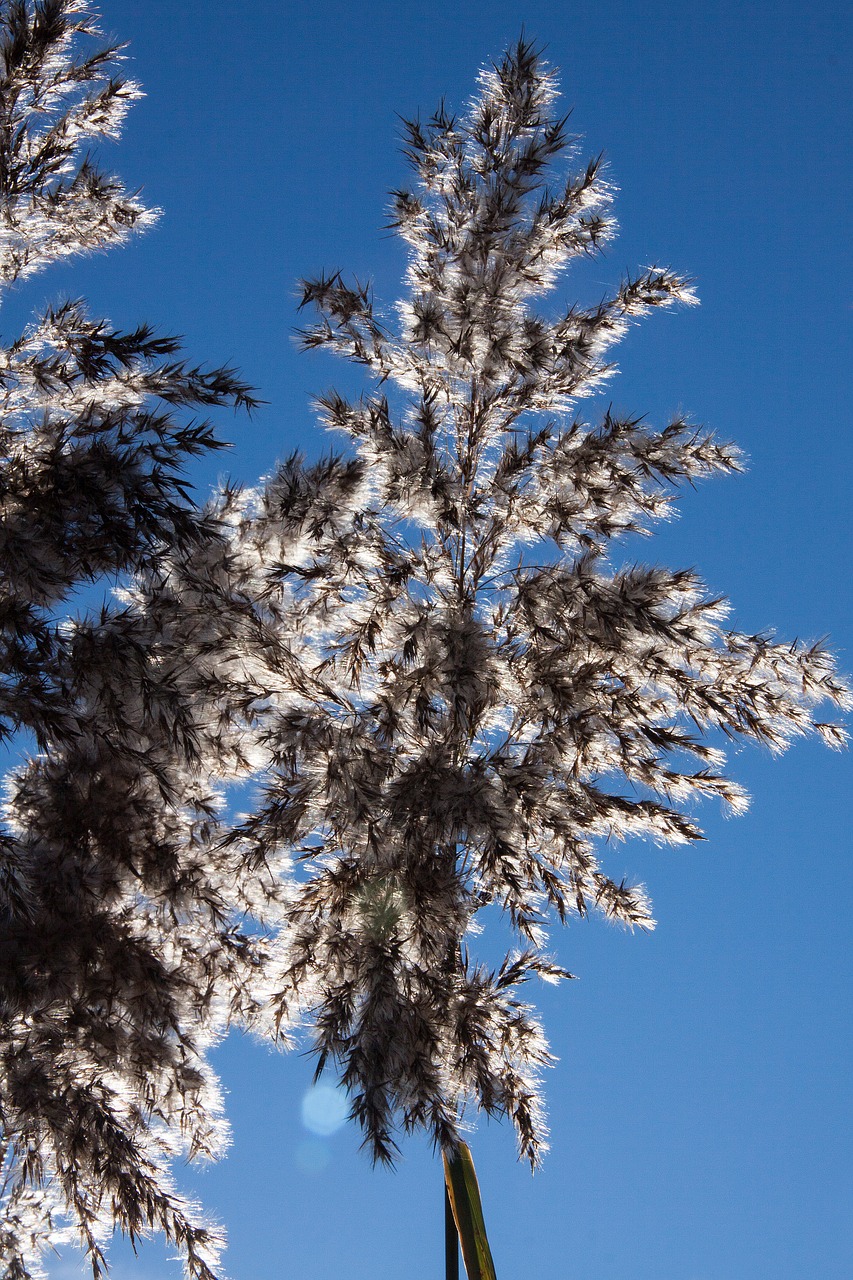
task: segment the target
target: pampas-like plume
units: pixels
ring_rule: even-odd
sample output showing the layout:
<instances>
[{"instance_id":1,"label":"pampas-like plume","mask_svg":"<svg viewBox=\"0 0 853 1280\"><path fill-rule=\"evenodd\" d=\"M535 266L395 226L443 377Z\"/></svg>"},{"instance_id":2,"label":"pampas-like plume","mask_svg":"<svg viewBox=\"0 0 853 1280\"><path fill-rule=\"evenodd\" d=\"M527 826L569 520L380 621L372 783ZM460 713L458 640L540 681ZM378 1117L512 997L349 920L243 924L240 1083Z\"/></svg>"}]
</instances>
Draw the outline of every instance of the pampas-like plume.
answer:
<instances>
[{"instance_id":1,"label":"pampas-like plume","mask_svg":"<svg viewBox=\"0 0 853 1280\"><path fill-rule=\"evenodd\" d=\"M34 741L40 751L9 778L0 843L0 1112L3 1124L0 1242L3 1275L21 1280L42 1274L41 1252L64 1238L82 1243L97 1275L104 1265L102 1247L117 1226L133 1237L157 1227L178 1245L193 1278L211 1280L220 1234L174 1189L167 1165L175 1155L215 1155L225 1138L217 1085L203 1054L224 1024L234 974L250 964L249 947L234 924L233 878L226 855L209 852L215 802L203 780L220 750L173 678L168 654L155 651L153 622L123 607L81 620L62 620L62 603L85 584L143 570L168 552L191 559L219 541L215 519L192 510L181 473L185 460L218 444L207 422L187 420L183 408L252 403L248 390L228 369L200 370L180 360L177 343L142 326L126 334L90 318L79 301L50 308L16 341L0 347L0 734ZM59 259L116 245L155 218L119 181L98 170L88 151L101 138L116 135L138 88L118 75L118 50L91 45L97 34L88 5L78 0L3 0L0 10L0 289L5 290Z\"/></svg>"},{"instance_id":2,"label":"pampas-like plume","mask_svg":"<svg viewBox=\"0 0 853 1280\"><path fill-rule=\"evenodd\" d=\"M299 549L298 559L267 564L267 604L284 620L300 680L272 697L261 734L271 762L261 804L234 836L258 865L299 849L305 870L291 884L271 991L274 1022L309 1016L318 1065L335 1064L375 1158L392 1160L397 1129L427 1128L441 1148L455 1149L467 1105L512 1118L522 1154L535 1164L545 1144L537 1071L550 1059L539 1023L514 991L528 976L561 977L543 949L546 920L597 911L632 928L654 925L644 890L608 876L605 845L633 834L673 844L701 838L689 801L715 795L734 812L746 804L709 733L782 746L813 729L834 740L812 716L815 703L849 704L848 692L823 649L733 633L725 627L726 607L690 572L612 563L612 543L626 533L646 533L671 510L677 485L740 467L738 450L679 418L660 428L609 413L589 425L576 407L613 373L608 351L635 319L656 308L696 302L690 282L657 265L631 276L595 308L572 307L551 321L532 306L574 258L594 253L613 235L612 194L598 161L552 180L550 166L572 148L556 108L556 76L524 40L481 75L478 95L458 119L445 111L404 127L414 186L393 194L392 222L408 245L407 292L394 323L379 316L368 288L335 275L304 282L302 302L318 313L301 338L367 367L375 388L355 404L332 392L317 402L322 423L351 440L355 459L300 478L288 467L268 487L250 545L261 562L273 525ZM506 913L520 945L494 973L471 961L467 942L480 910L492 902Z\"/></svg>"}]
</instances>

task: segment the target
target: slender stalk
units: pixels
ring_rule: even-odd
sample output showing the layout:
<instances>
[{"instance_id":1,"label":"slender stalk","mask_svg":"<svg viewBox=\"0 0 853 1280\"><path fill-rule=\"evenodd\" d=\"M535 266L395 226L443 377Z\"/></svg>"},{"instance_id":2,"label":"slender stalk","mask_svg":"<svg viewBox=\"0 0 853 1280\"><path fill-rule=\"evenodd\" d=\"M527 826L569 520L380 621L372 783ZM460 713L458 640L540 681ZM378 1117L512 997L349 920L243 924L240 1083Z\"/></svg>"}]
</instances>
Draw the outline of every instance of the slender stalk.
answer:
<instances>
[{"instance_id":1,"label":"slender stalk","mask_svg":"<svg viewBox=\"0 0 853 1280\"><path fill-rule=\"evenodd\" d=\"M458 1234L447 1186L445 1180L444 1190L445 1254L445 1280L459 1280L459 1243Z\"/></svg>"},{"instance_id":2,"label":"slender stalk","mask_svg":"<svg viewBox=\"0 0 853 1280\"><path fill-rule=\"evenodd\" d=\"M445 1150L443 1155L446 1189L464 1263L467 1280L496 1280L496 1273L487 1236L477 1178L470 1150L465 1143L460 1142L456 1150L449 1155Z\"/></svg>"}]
</instances>

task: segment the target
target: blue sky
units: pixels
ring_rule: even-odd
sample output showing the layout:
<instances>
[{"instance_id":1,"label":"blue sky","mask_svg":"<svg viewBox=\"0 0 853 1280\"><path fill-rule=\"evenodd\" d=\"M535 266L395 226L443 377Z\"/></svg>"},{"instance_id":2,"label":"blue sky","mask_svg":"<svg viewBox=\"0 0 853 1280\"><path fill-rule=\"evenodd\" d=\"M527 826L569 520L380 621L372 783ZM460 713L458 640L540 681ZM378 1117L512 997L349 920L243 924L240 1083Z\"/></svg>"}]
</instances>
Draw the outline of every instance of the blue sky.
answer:
<instances>
[{"instance_id":1,"label":"blue sky","mask_svg":"<svg viewBox=\"0 0 853 1280\"><path fill-rule=\"evenodd\" d=\"M657 261L696 277L702 308L649 317L622 345L619 377L607 391L616 408L646 413L654 423L681 409L741 445L751 460L748 476L714 482L684 496L681 519L634 553L673 566L694 566L734 603L736 625L792 637L830 636L846 670L853 668L849 499L852 453L848 378L851 360L849 61L853 22L847 5L683 0L533 0L526 4L464 0L225 4L223 0L102 0L105 30L130 43L130 70L146 88L108 162L165 212L159 227L123 250L55 269L21 291L15 313L71 293L123 326L145 319L183 335L194 360L235 363L269 403L251 420L222 418L231 476L250 483L296 446L314 455L328 445L313 424L309 397L333 385L358 390L358 376L329 357L296 353L295 280L331 267L374 280L377 298L393 303L405 263L402 246L384 230L388 190L405 182L396 115L465 104L480 65L524 29L548 47L585 153L607 153L623 233L608 254L562 280L553 302L597 298L628 268ZM499 1277L553 1275L563 1280L847 1280L853 1272L851 1196L850 758L802 743L779 760L750 748L732 755L731 771L754 795L748 815L729 821L705 806L706 843L684 853L633 843L612 853L607 868L647 882L660 924L653 936L634 936L588 921L553 937L560 958L581 980L539 998L559 1065L547 1077L553 1150L536 1178L516 1162L509 1128L482 1125L472 1139ZM236 1280L318 1280L339 1272L352 1280L425 1280L442 1274L441 1169L424 1142L408 1141L397 1173L372 1171L349 1124L320 1136L304 1126L310 1064L233 1038L217 1053L235 1133L231 1155L211 1171L181 1175L229 1228L228 1272ZM154 1244L139 1255L116 1249L117 1280L180 1275ZM196 475L203 492L223 468L222 455ZM52 1267L56 1280L78 1273L69 1259Z\"/></svg>"}]
</instances>

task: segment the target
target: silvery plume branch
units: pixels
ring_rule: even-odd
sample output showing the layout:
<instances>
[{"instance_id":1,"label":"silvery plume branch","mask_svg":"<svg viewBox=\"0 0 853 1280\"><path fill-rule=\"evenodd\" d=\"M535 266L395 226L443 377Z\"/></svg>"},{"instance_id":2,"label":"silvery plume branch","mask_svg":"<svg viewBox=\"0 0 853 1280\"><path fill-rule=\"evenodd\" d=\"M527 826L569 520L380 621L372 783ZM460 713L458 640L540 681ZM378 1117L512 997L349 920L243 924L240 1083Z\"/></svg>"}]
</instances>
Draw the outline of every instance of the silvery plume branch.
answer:
<instances>
[{"instance_id":1,"label":"silvery plume branch","mask_svg":"<svg viewBox=\"0 0 853 1280\"><path fill-rule=\"evenodd\" d=\"M177 1194L168 1168L175 1157L215 1155L226 1142L218 1085L205 1056L234 1010L241 1008L259 955L238 917L264 894L240 878L227 851L216 857L220 803L216 783L245 768L237 731L215 704L221 684L201 700L188 675L167 590L145 611L133 600L74 618L63 617L69 597L88 584L161 573L170 556L184 565L184 579L204 575L223 558L225 516L194 511L182 473L186 460L219 445L209 422L189 416L220 404L252 406L250 391L231 370L199 368L181 356L178 343L144 325L124 333L72 300L49 308L0 353L0 731L18 747L21 732L38 747L8 778L0 842L0 1114L3 1126L2 1252L6 1272L38 1275L40 1252L65 1237L83 1243L97 1275L104 1267L103 1245L117 1226L134 1238L156 1227L177 1244L191 1275L210 1280L221 1240L197 1208ZM73 0L0 3L0 287L8 288L56 260L119 243L155 217L119 181L101 172L89 151L99 139L115 136L138 87L118 76L118 50L91 46L97 32L88 6ZM190 614L179 625L188 644L197 625Z\"/></svg>"},{"instance_id":2,"label":"silvery plume branch","mask_svg":"<svg viewBox=\"0 0 853 1280\"><path fill-rule=\"evenodd\" d=\"M118 180L99 169L87 152L98 139L118 137L128 106L141 96L139 85L116 74L120 60L120 46L101 47L82 53L84 39L101 36L86 0L36 0L35 4L7 0L2 9L2 70L0 74L0 111L4 140L0 169L0 281L10 284L61 258L118 244L132 232L150 224L157 216Z\"/></svg>"},{"instance_id":3,"label":"silvery plume branch","mask_svg":"<svg viewBox=\"0 0 853 1280\"><path fill-rule=\"evenodd\" d=\"M552 318L536 308L574 259L596 253L613 237L612 188L598 159L564 176L555 163L575 151L556 106L557 78L524 40L481 74L478 95L458 118L445 109L404 126L414 183L393 195L392 223L409 247L405 296L393 313L379 311L369 287L332 272L303 285L303 303L317 314L303 332L304 346L328 348L365 367L374 385L358 402L331 391L317 402L321 423L350 438L353 461L328 463L319 508L290 465L267 488L260 541L246 525L246 553L256 544L270 626L280 618L299 677L285 663L258 726L270 762L261 802L232 837L258 867L294 853L275 958L266 971L271 1024L308 1019L318 1068L337 1069L374 1157L393 1160L399 1129L424 1128L444 1150L455 1150L471 1107L512 1118L522 1154L536 1164L545 1145L538 1071L550 1058L538 1017L518 989L526 979L567 976L547 955L545 925L594 911L632 928L654 926L643 888L607 874L607 846L634 834L666 844L700 839L690 801L712 795L737 812L747 798L725 772L720 740L752 739L780 750L795 736L816 731L838 746L844 731L816 717L820 702L850 706L849 693L824 648L728 630L726 606L691 572L615 562L615 539L650 531L673 507L679 485L741 468L738 450L680 417L660 427L610 412L590 423L577 406L614 373L609 350L646 312L696 301L690 281L657 264L627 277L595 307L569 306ZM518 949L492 970L470 954L481 909L500 906L518 937ZM292 548L279 564L270 560L270 531L277 519Z\"/></svg>"}]
</instances>

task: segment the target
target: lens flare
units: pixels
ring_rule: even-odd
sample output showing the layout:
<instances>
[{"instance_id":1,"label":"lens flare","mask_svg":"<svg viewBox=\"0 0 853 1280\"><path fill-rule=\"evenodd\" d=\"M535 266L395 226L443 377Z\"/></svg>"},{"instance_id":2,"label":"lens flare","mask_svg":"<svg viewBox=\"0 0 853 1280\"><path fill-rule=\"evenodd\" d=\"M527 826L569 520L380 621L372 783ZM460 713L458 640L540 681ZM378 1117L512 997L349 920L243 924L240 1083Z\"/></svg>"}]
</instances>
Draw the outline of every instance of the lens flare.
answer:
<instances>
[{"instance_id":1,"label":"lens flare","mask_svg":"<svg viewBox=\"0 0 853 1280\"><path fill-rule=\"evenodd\" d=\"M310 1132L321 1137L326 1137L335 1133L346 1123L349 1113L349 1106L346 1091L341 1088L326 1084L317 1084L308 1089L303 1097L301 1107L301 1115L303 1126Z\"/></svg>"}]
</instances>

